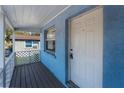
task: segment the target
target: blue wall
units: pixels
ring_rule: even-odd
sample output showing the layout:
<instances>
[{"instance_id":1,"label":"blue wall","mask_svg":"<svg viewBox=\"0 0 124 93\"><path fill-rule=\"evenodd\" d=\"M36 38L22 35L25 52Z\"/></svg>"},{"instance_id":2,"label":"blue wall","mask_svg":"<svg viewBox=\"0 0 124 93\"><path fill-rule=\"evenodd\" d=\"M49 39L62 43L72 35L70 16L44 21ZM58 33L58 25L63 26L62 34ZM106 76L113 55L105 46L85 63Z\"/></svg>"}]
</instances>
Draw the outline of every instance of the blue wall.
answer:
<instances>
[{"instance_id":1,"label":"blue wall","mask_svg":"<svg viewBox=\"0 0 124 93\"><path fill-rule=\"evenodd\" d=\"M67 33L66 30L67 32L66 25L66 19L68 19L68 18L77 14L81 12L83 12L91 8L91 7L95 7L93 6L72 6L69 8L64 12L58 16L53 20L45 26L42 29L41 47L41 59L42 61L51 71L64 85L66 81L66 71L65 71L67 66L66 65L66 61L67 63L66 59L67 55L66 57L65 55L67 51L66 50L66 45L67 41L65 39L67 38L65 38ZM44 51L44 31L48 28L54 25L57 31L56 32L56 57L52 55L45 52Z\"/></svg>"},{"instance_id":2,"label":"blue wall","mask_svg":"<svg viewBox=\"0 0 124 93\"><path fill-rule=\"evenodd\" d=\"M103 11L104 17L104 35L103 37L104 41L103 48L104 46L103 57L103 79L103 87L124 87L124 6L104 6L104 13ZM65 72L67 65L66 55L66 42L67 44L66 37L67 33L66 24L66 19L79 13L87 10L95 6L72 6L68 9L45 26L44 26L42 30L41 45L41 57L42 61L51 71L63 84L65 84L66 78L66 70ZM45 30L53 25L55 26L57 31L56 32L56 57L52 55L45 52L44 51L44 32Z\"/></svg>"},{"instance_id":3,"label":"blue wall","mask_svg":"<svg viewBox=\"0 0 124 93\"><path fill-rule=\"evenodd\" d=\"M104 63L103 61L104 66L103 85L105 87L124 87L124 6L105 6L104 9Z\"/></svg>"}]
</instances>

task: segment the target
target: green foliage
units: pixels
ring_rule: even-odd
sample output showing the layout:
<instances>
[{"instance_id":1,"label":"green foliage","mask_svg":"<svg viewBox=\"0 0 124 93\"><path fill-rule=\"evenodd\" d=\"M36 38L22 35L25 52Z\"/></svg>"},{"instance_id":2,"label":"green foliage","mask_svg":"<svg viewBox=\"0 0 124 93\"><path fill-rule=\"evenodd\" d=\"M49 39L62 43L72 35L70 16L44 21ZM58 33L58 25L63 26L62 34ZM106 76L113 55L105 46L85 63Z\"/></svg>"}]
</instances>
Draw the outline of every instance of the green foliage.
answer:
<instances>
[{"instance_id":1,"label":"green foliage","mask_svg":"<svg viewBox=\"0 0 124 93\"><path fill-rule=\"evenodd\" d=\"M13 33L13 30L12 29L8 27L6 30L5 34L5 38L6 42L10 43L11 42L10 38Z\"/></svg>"},{"instance_id":2,"label":"green foliage","mask_svg":"<svg viewBox=\"0 0 124 93\"><path fill-rule=\"evenodd\" d=\"M30 32L20 31L16 31L15 34L18 35L29 35L36 36L40 36L40 34L35 32Z\"/></svg>"},{"instance_id":3,"label":"green foliage","mask_svg":"<svg viewBox=\"0 0 124 93\"><path fill-rule=\"evenodd\" d=\"M5 36L5 48L12 48L12 42L11 37L13 33L13 30L12 29L8 27L7 29L6 27Z\"/></svg>"},{"instance_id":4,"label":"green foliage","mask_svg":"<svg viewBox=\"0 0 124 93\"><path fill-rule=\"evenodd\" d=\"M28 32L18 31L14 33L17 35L30 35L30 33Z\"/></svg>"}]
</instances>

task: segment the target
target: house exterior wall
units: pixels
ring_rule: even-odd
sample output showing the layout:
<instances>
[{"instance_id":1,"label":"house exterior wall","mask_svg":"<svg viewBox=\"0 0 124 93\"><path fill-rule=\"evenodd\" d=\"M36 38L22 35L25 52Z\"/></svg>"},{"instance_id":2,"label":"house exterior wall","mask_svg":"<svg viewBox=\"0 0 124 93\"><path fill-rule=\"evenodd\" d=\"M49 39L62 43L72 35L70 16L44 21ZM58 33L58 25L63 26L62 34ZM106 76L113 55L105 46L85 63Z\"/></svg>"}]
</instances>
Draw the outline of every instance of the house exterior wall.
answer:
<instances>
[{"instance_id":1,"label":"house exterior wall","mask_svg":"<svg viewBox=\"0 0 124 93\"><path fill-rule=\"evenodd\" d=\"M103 54L103 87L124 87L124 30L124 6L104 6L103 13ZM92 6L71 6L71 7L58 16L53 20L42 28L41 47L41 59L43 63L44 64L48 67L55 76L64 84L65 84L66 80L67 76L66 78L67 62L67 54L66 56L67 47L66 45L68 41L67 40L68 32L67 34L66 23L66 19L77 14L77 13L81 13L83 11L87 10ZM55 56L52 55L44 51L44 32L50 27L54 25L56 28L56 51Z\"/></svg>"},{"instance_id":2,"label":"house exterior wall","mask_svg":"<svg viewBox=\"0 0 124 93\"><path fill-rule=\"evenodd\" d=\"M103 64L104 64L103 85L103 87L124 87L124 6L104 6L104 57L103 61L104 60Z\"/></svg>"},{"instance_id":3,"label":"house exterior wall","mask_svg":"<svg viewBox=\"0 0 124 93\"><path fill-rule=\"evenodd\" d=\"M24 51L25 50L24 47L24 41L15 41L15 51Z\"/></svg>"},{"instance_id":4,"label":"house exterior wall","mask_svg":"<svg viewBox=\"0 0 124 93\"><path fill-rule=\"evenodd\" d=\"M45 64L48 68L62 83L66 85L65 83L67 78L66 73L67 75L66 70L67 58L66 53L67 47L66 45L67 41L66 39L68 38L65 38L67 34L66 19L67 19L72 16L74 16L81 12L83 12L89 9L90 7L91 9L91 6L70 6L72 7L70 7L65 11L58 16L53 20L42 28L41 46L41 59L44 65ZM55 26L56 30L56 49L55 56L52 55L44 51L44 33L46 30L47 29L52 26ZM92 6L92 8L93 7L95 6Z\"/></svg>"},{"instance_id":5,"label":"house exterior wall","mask_svg":"<svg viewBox=\"0 0 124 93\"><path fill-rule=\"evenodd\" d=\"M39 50L40 49L40 45L38 48L36 49L32 47L31 48L25 47L25 41L15 41L15 52L20 51L26 51L35 50ZM39 41L39 46L40 44L40 43Z\"/></svg>"}]
</instances>

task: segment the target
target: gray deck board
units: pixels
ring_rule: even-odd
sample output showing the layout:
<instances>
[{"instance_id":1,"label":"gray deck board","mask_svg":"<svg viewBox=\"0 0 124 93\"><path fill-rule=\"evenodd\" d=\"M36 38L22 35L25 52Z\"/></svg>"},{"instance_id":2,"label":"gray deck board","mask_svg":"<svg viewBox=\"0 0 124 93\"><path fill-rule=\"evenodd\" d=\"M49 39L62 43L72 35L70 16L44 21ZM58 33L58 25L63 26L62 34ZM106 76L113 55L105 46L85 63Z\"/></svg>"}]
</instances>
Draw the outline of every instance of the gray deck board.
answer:
<instances>
[{"instance_id":1,"label":"gray deck board","mask_svg":"<svg viewBox=\"0 0 124 93\"><path fill-rule=\"evenodd\" d=\"M20 66L21 68L21 86L19 87L24 88L26 87L26 82L25 69L25 64L24 66ZM18 67L17 68L18 70ZM15 85L15 87L16 87L16 86Z\"/></svg>"},{"instance_id":2,"label":"gray deck board","mask_svg":"<svg viewBox=\"0 0 124 93\"><path fill-rule=\"evenodd\" d=\"M64 85L58 80L57 79L44 65L39 62L38 63L24 64L26 65L17 66L15 67L12 79L10 84L10 88L64 88Z\"/></svg>"},{"instance_id":3,"label":"gray deck board","mask_svg":"<svg viewBox=\"0 0 124 93\"><path fill-rule=\"evenodd\" d=\"M37 88L38 86L33 72L32 71L31 65L27 65L28 71L29 69L29 74L31 81L32 86L33 88Z\"/></svg>"}]
</instances>

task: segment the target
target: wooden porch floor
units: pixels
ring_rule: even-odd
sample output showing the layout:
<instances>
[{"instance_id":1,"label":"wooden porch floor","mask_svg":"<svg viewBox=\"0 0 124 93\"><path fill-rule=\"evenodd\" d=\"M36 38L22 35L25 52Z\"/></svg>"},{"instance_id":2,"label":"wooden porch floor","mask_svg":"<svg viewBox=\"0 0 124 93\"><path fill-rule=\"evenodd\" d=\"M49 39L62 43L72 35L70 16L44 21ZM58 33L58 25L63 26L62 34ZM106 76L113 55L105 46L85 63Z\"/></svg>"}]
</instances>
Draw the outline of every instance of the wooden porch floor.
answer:
<instances>
[{"instance_id":1,"label":"wooden porch floor","mask_svg":"<svg viewBox=\"0 0 124 93\"><path fill-rule=\"evenodd\" d=\"M38 63L27 64L27 65L16 66L14 70L13 76L10 84L10 88L64 88L63 84L58 81L56 77L42 64L38 62Z\"/></svg>"}]
</instances>

